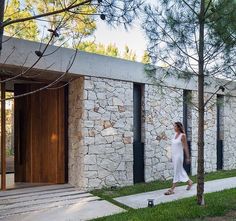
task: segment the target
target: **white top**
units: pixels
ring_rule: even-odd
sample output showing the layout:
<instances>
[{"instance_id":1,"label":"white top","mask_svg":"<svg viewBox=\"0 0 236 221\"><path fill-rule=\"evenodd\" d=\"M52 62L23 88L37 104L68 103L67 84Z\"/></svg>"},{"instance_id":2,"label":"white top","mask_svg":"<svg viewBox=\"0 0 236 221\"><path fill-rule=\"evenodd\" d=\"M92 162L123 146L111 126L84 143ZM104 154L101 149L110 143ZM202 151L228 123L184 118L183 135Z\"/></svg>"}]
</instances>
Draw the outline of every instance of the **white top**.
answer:
<instances>
[{"instance_id":1,"label":"white top","mask_svg":"<svg viewBox=\"0 0 236 221\"><path fill-rule=\"evenodd\" d=\"M172 160L174 168L174 174L173 183L180 182L186 182L190 179L189 178L186 172L183 167L183 162L184 156L183 145L181 140L183 133L179 134L177 138L176 139L177 133L175 133L175 134L172 141Z\"/></svg>"}]
</instances>

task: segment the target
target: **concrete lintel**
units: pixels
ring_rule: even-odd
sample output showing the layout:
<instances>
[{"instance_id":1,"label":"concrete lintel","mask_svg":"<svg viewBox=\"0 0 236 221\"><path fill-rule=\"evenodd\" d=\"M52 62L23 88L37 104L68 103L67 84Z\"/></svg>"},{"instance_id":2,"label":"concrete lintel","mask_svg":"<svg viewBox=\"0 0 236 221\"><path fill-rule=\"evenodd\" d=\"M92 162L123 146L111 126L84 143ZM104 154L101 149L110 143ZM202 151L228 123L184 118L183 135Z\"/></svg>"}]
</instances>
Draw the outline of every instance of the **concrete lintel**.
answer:
<instances>
[{"instance_id":1,"label":"concrete lintel","mask_svg":"<svg viewBox=\"0 0 236 221\"><path fill-rule=\"evenodd\" d=\"M116 58L90 53L79 51L74 63L69 71L74 77L79 76L88 76L105 78L140 83L148 83L153 84L147 76L144 69L144 65L142 63L129 61L122 59ZM24 63L24 67L31 67L32 65L38 58L34 52L40 48L40 43L36 42L13 38L3 43L3 47L2 55L0 58L0 64L3 64L3 67L10 68L19 66L20 68ZM44 57L35 65L34 70L46 72L49 78L52 73L60 75L59 74L64 73L76 50L65 48L59 48L56 46L49 46L45 53L46 55L55 52L51 55ZM192 77L189 81L172 77L167 77L164 81L164 86L190 90L197 90L197 83L196 78ZM224 85L226 81L224 80L206 78L206 82L210 82L211 84L205 87L206 92L213 93L218 89L220 85ZM236 97L236 91L231 91L231 89L236 88L236 83L232 82L228 86L230 89L230 94ZM164 69L157 69L157 76L163 76ZM41 43L42 50L46 46ZM4 37L5 41L8 37ZM226 89L225 93L229 92Z\"/></svg>"}]
</instances>

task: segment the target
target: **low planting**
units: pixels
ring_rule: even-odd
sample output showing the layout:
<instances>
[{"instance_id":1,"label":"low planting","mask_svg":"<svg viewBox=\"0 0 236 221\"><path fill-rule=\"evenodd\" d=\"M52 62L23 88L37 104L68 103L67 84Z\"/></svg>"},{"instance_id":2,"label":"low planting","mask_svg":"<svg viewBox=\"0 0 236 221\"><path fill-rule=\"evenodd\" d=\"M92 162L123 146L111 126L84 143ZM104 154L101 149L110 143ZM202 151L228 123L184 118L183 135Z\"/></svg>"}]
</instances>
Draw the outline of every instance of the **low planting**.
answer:
<instances>
[{"instance_id":1,"label":"low planting","mask_svg":"<svg viewBox=\"0 0 236 221\"><path fill-rule=\"evenodd\" d=\"M205 217L222 216L228 212L232 210L236 210L236 189L232 189L226 190L220 192L205 194L205 198L206 204L205 206L200 206L196 204L195 197L188 198L168 203L160 204L152 208L137 209L137 210L132 209L127 211L127 212L97 219L96 221L137 221L178 221L178 220L185 221L196 220L196 219L200 220Z\"/></svg>"},{"instance_id":2,"label":"low planting","mask_svg":"<svg viewBox=\"0 0 236 221\"><path fill-rule=\"evenodd\" d=\"M157 181L146 183L141 183L130 186L122 187L105 188L98 190L93 190L91 193L102 198L110 201L111 199L113 202L112 198L129 195L145 192L153 191L168 188L172 185L172 180L168 180L166 181ZM223 171L219 171L205 174L205 181L209 181L219 179L227 178L236 176L236 170L230 170L226 171L222 170ZM196 183L196 176L191 176L190 178ZM186 185L186 183L181 183L178 185Z\"/></svg>"}]
</instances>

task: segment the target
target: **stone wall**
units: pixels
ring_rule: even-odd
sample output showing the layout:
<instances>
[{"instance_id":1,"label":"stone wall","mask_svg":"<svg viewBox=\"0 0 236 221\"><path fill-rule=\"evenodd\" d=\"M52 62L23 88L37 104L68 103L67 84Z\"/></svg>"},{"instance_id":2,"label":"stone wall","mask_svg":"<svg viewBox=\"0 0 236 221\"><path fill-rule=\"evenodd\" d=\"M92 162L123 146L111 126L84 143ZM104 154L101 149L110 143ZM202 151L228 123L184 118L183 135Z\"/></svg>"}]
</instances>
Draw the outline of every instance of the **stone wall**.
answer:
<instances>
[{"instance_id":1,"label":"stone wall","mask_svg":"<svg viewBox=\"0 0 236 221\"><path fill-rule=\"evenodd\" d=\"M159 180L168 179L172 178L173 174L173 167L171 161L171 141L173 137L174 133L173 125L175 121L182 121L183 113L183 94L182 90L162 88L158 88L157 86L149 85L145 85L145 115L146 119L145 124L145 181L147 182L155 180Z\"/></svg>"},{"instance_id":2,"label":"stone wall","mask_svg":"<svg viewBox=\"0 0 236 221\"><path fill-rule=\"evenodd\" d=\"M83 96L80 90L74 91L75 88L80 86L81 81L75 82L71 85L70 94L71 99L70 110L71 114L69 122L71 128L69 133L73 132L69 139L74 140L70 146L70 164L69 169L70 170L71 183L76 185L83 189L87 189L100 188L106 186L121 186L133 184L133 83L123 82L98 78L86 77L83 84ZM79 140L82 133L82 146ZM79 149L74 150L74 144ZM71 174L75 174L74 178ZM71 126L74 124L78 126ZM77 168L77 172L74 168Z\"/></svg>"},{"instance_id":3,"label":"stone wall","mask_svg":"<svg viewBox=\"0 0 236 221\"><path fill-rule=\"evenodd\" d=\"M205 112L204 127L205 130L204 139L205 144L204 149L204 158L205 172L209 172L216 171L216 165L217 161L216 154L217 128L217 116L216 99L216 95L211 98L211 99L209 103L207 104ZM192 115L192 163L191 165L192 175L195 175L197 172L197 161L198 153L197 155L198 129L198 113L196 109L197 108L193 106ZM192 95L193 102L196 107L197 103L197 92L193 91L195 92L192 92L193 96ZM212 94L207 93L209 94L205 94L205 102Z\"/></svg>"},{"instance_id":4,"label":"stone wall","mask_svg":"<svg viewBox=\"0 0 236 221\"><path fill-rule=\"evenodd\" d=\"M224 109L224 130L223 155L223 169L236 169L236 97L231 97L225 96Z\"/></svg>"},{"instance_id":5,"label":"stone wall","mask_svg":"<svg viewBox=\"0 0 236 221\"><path fill-rule=\"evenodd\" d=\"M133 184L133 83L92 77L81 77L71 83L69 89L69 182L81 189L91 189L112 186L124 186ZM158 88L156 85L145 84L142 101L143 114L142 119L142 140L145 144L145 150L144 154L145 162L145 182L156 180L172 179L173 175L173 167L171 161L171 140L174 134L173 125L175 121L183 121L183 90L179 89L163 88ZM231 169L236 168L236 148L235 144L236 124L236 97L228 97L224 103L224 107L221 114L224 120L221 126L224 130L224 169ZM216 170L217 160L217 152L216 148L217 134L217 97L215 94L211 99L206 108L204 125L205 129L205 172L211 172ZM193 175L197 173L197 137L198 115L197 111L195 107L197 103L197 92L192 91L192 100L194 105L189 105L187 110L189 133L191 137L187 139L192 142L192 166L191 170ZM205 94L206 101L212 94Z\"/></svg>"},{"instance_id":6,"label":"stone wall","mask_svg":"<svg viewBox=\"0 0 236 221\"><path fill-rule=\"evenodd\" d=\"M83 105L84 97L84 81L83 76L71 82L69 86L69 93L68 98L69 96L68 119L68 175L69 183L75 186L82 188L85 186L84 171L84 156L86 152L83 142L83 123L84 103Z\"/></svg>"}]
</instances>

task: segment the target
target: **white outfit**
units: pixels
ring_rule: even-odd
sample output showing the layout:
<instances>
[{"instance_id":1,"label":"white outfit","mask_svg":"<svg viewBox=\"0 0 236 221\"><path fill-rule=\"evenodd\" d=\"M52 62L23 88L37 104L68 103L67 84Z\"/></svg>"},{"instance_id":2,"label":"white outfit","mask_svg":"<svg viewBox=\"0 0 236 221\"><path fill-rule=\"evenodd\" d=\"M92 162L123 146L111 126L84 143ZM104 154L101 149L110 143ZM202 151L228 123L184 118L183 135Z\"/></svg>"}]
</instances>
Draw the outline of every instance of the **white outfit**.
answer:
<instances>
[{"instance_id":1,"label":"white outfit","mask_svg":"<svg viewBox=\"0 0 236 221\"><path fill-rule=\"evenodd\" d=\"M190 179L189 178L186 172L183 167L183 161L184 157L183 146L181 140L183 134L181 133L175 140L175 138L177 134L176 133L172 141L172 160L174 167L174 174L173 183L180 182L186 182Z\"/></svg>"}]
</instances>

